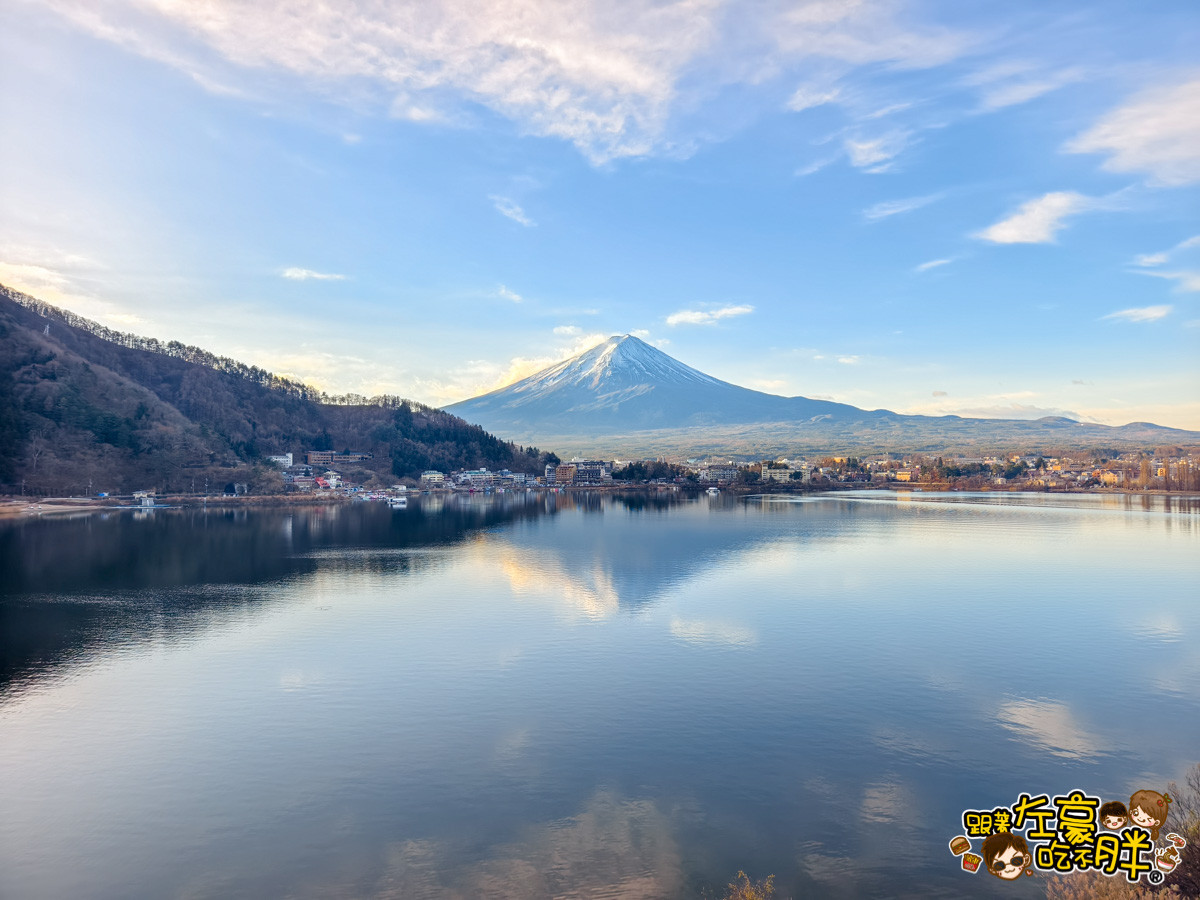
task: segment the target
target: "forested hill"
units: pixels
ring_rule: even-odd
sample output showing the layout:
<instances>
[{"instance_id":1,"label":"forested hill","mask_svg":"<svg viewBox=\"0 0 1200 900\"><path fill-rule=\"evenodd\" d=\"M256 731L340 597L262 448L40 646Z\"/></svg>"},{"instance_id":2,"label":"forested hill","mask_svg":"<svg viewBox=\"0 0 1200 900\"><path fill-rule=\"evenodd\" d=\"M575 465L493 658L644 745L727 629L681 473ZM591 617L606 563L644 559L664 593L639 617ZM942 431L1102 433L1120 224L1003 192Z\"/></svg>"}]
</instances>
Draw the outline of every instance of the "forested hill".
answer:
<instances>
[{"instance_id":1,"label":"forested hill","mask_svg":"<svg viewBox=\"0 0 1200 900\"><path fill-rule=\"evenodd\" d=\"M144 489L186 491L208 479L211 491L231 481L246 482L261 492L279 487L279 475L258 463L265 456L311 449L362 450L375 454L373 460L343 474L366 483L392 483L394 476L413 477L428 468L445 470L483 466L539 473L548 455L504 441L454 416L398 397L328 396L311 387L197 348L117 332L0 285L0 492L24 485L27 492L74 493Z\"/></svg>"}]
</instances>

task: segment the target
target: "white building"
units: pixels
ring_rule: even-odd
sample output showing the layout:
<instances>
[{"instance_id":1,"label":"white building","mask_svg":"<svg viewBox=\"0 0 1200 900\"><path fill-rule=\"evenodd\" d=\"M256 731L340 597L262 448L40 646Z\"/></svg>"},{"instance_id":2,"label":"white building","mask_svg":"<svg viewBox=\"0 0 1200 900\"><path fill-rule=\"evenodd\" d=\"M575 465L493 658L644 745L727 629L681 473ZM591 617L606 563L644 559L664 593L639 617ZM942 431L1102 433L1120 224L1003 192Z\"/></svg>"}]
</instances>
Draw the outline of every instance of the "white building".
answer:
<instances>
[{"instance_id":1,"label":"white building","mask_svg":"<svg viewBox=\"0 0 1200 900\"><path fill-rule=\"evenodd\" d=\"M268 462L274 465L286 468L293 466L293 454L290 452L285 454L266 457Z\"/></svg>"},{"instance_id":2,"label":"white building","mask_svg":"<svg viewBox=\"0 0 1200 900\"><path fill-rule=\"evenodd\" d=\"M464 484L474 488L494 486L495 474L484 468L476 470L465 471L458 476L458 480L460 484Z\"/></svg>"}]
</instances>

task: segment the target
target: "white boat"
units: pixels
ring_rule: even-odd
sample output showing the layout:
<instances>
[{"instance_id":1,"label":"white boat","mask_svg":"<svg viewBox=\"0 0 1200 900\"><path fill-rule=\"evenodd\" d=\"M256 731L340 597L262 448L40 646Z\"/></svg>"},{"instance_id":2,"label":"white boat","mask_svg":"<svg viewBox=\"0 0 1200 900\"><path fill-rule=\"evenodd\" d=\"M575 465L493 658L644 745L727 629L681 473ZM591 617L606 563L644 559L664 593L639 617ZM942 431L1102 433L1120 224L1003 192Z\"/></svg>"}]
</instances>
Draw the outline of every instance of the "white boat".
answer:
<instances>
[{"instance_id":1,"label":"white boat","mask_svg":"<svg viewBox=\"0 0 1200 900\"><path fill-rule=\"evenodd\" d=\"M389 504L392 509L407 509L407 498L403 497L399 498L392 498L389 502Z\"/></svg>"},{"instance_id":2,"label":"white boat","mask_svg":"<svg viewBox=\"0 0 1200 900\"><path fill-rule=\"evenodd\" d=\"M719 494L720 492L719 488L715 487L709 487L706 492L707 494L715 496Z\"/></svg>"}]
</instances>

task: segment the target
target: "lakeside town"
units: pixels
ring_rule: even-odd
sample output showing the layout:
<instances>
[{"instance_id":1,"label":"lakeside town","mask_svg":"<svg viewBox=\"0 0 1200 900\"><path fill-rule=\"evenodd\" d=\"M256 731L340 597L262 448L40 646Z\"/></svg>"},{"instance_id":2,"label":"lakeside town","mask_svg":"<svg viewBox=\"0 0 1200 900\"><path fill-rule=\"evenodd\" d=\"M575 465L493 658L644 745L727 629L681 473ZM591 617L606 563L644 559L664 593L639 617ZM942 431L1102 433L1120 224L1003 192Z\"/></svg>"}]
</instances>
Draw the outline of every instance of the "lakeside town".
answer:
<instances>
[{"instance_id":1,"label":"lakeside town","mask_svg":"<svg viewBox=\"0 0 1200 900\"><path fill-rule=\"evenodd\" d=\"M450 471L426 470L417 478L385 479L371 469L371 452L310 450L299 463L292 452L265 457L252 481L215 484L206 480L185 493L149 488L124 494L100 490L81 495L30 498L14 496L0 502L0 517L79 512L117 507L145 510L213 502L264 504L371 500L388 502L395 508L406 508L409 497L418 494L487 494L523 491L668 490L706 490L711 494L801 493L842 490L1104 493L1200 493L1200 454L1184 452L1126 453L1108 457L1081 453L1071 456L1012 454L979 457L890 454L866 458L847 456L783 457L769 460L741 461L726 458L611 460L575 458L545 465L542 475L483 467Z\"/></svg>"},{"instance_id":2,"label":"lakeside town","mask_svg":"<svg viewBox=\"0 0 1200 900\"><path fill-rule=\"evenodd\" d=\"M1200 489L1200 462L1195 455L1128 453L1109 457L1049 457L1027 454L980 457L892 455L869 458L846 456L799 457L743 462L720 458L690 459L599 460L579 458L547 464L542 475L483 468L446 472L431 470L390 488L394 491L490 491L658 485L691 485L721 488L779 488L827 489L839 486L987 490L1073 491L1114 489L1188 492ZM339 492L351 495L377 492L351 477L352 467L372 458L365 452L308 451L303 463L296 463L292 453L269 457L267 461L277 468L283 493Z\"/></svg>"},{"instance_id":3,"label":"lakeside town","mask_svg":"<svg viewBox=\"0 0 1200 900\"><path fill-rule=\"evenodd\" d=\"M482 467L449 471L425 470L418 478L385 479L370 467L375 459L370 452L308 450L299 462L291 452L265 457L256 468L253 481L216 484L207 479L188 493L149 488L125 495L97 489L84 495L31 498L13 496L0 504L0 516L80 511L119 505L145 510L195 502L299 503L356 500L388 501L401 509L413 493L500 493L520 491L632 490L692 489L743 494L875 489L900 491L1061 492L1127 493L1132 492L1200 493L1200 455L1178 450L1172 452L1116 454L1110 457L1087 454L1052 456L1018 453L980 457L888 454L864 458L849 456L784 457L746 462L725 458L606 460L578 458L546 464L541 475Z\"/></svg>"}]
</instances>

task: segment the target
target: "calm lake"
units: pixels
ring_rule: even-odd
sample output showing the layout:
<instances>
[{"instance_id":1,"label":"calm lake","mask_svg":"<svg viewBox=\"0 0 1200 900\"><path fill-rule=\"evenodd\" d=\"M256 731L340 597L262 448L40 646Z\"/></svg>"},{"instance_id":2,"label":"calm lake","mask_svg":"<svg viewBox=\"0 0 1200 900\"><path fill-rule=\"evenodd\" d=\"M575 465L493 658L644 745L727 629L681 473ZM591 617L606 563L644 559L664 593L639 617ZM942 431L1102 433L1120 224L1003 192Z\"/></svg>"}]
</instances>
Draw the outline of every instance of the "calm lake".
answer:
<instances>
[{"instance_id":1,"label":"calm lake","mask_svg":"<svg viewBox=\"0 0 1200 900\"><path fill-rule=\"evenodd\" d=\"M0 898L701 898L743 869L793 897L1036 897L1044 890L1038 877L1011 883L963 872L948 847L965 810L1011 804L1021 792L1060 794L1079 787L1115 800L1177 780L1200 759L1200 500L1157 497L858 493L765 500L668 494L423 497L395 512L378 503L295 509L127 512L0 524Z\"/></svg>"}]
</instances>

